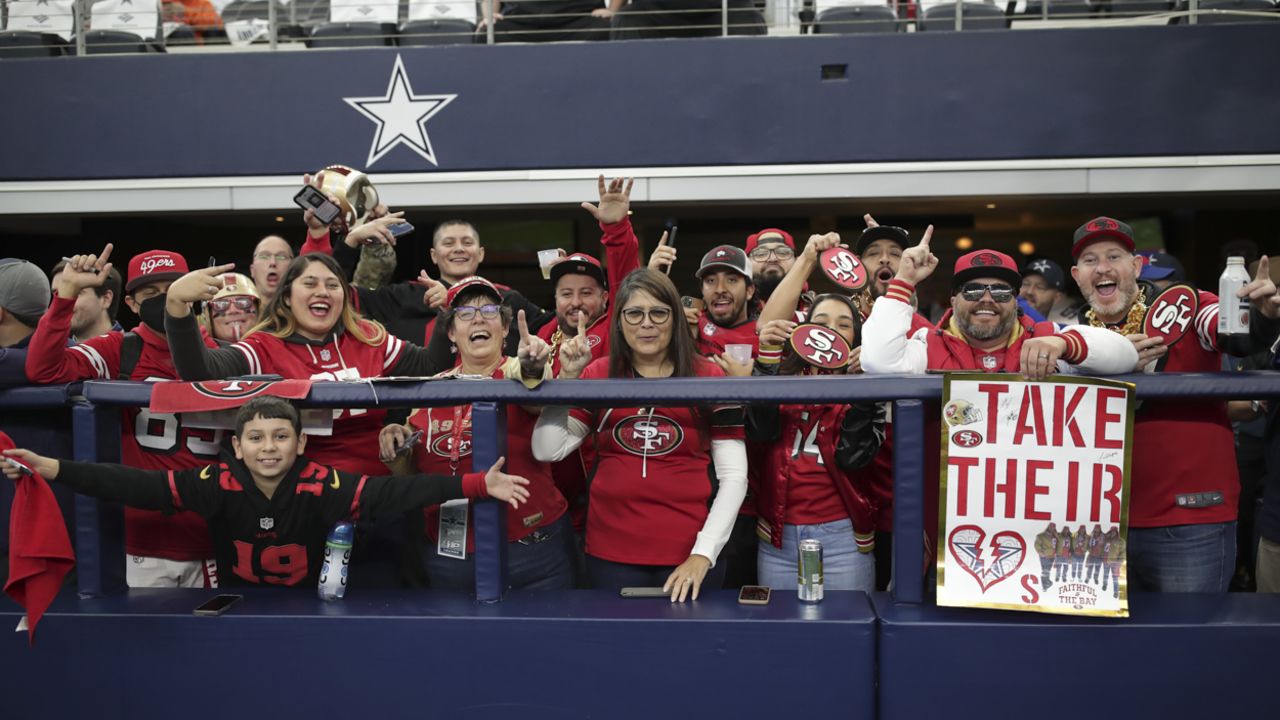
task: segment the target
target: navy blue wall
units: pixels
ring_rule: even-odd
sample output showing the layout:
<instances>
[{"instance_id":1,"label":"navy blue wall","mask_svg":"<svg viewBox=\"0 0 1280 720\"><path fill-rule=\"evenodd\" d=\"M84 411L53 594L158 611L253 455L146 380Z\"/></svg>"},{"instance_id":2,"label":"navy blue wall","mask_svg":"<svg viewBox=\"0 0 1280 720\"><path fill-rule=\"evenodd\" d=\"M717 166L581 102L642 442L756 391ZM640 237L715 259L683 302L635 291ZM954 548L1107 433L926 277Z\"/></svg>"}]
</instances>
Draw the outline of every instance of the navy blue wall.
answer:
<instances>
[{"instance_id":1,"label":"navy blue wall","mask_svg":"<svg viewBox=\"0 0 1280 720\"><path fill-rule=\"evenodd\" d=\"M369 168L378 172L670 165L700 165L1262 153L1280 152L1280 95L1272 90L1274 68L1280 64L1280 22L1255 25L727 39L529 46L425 48L165 56L126 56L0 62L7 111L0 115L0 180L300 173L334 161L366 166L375 126L342 99L384 94L398 53L415 94L457 94L457 98L426 123L439 167L400 146ZM821 81L823 64L847 64L847 80Z\"/></svg>"}]
</instances>

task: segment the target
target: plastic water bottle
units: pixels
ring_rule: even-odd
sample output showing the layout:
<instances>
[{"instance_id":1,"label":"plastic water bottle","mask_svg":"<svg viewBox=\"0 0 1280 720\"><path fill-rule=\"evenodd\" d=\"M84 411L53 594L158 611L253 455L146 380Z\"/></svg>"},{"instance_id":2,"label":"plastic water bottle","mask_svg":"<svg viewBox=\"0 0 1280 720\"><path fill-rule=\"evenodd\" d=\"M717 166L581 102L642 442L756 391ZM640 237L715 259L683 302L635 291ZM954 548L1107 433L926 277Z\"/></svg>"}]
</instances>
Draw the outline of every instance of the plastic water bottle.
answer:
<instances>
[{"instance_id":1,"label":"plastic water bottle","mask_svg":"<svg viewBox=\"0 0 1280 720\"><path fill-rule=\"evenodd\" d=\"M354 526L347 522L339 522L329 532L326 539L323 561L318 584L318 597L325 602L344 598L348 580L348 570L354 538Z\"/></svg>"},{"instance_id":2,"label":"plastic water bottle","mask_svg":"<svg viewBox=\"0 0 1280 720\"><path fill-rule=\"evenodd\" d=\"M1242 287L1250 282L1250 278L1244 266L1244 258L1240 256L1228 257L1226 268L1219 279L1218 294L1219 303L1218 336L1219 347L1235 354L1239 354L1239 349L1246 346L1250 322L1250 304L1248 298L1237 298L1237 293Z\"/></svg>"}]
</instances>

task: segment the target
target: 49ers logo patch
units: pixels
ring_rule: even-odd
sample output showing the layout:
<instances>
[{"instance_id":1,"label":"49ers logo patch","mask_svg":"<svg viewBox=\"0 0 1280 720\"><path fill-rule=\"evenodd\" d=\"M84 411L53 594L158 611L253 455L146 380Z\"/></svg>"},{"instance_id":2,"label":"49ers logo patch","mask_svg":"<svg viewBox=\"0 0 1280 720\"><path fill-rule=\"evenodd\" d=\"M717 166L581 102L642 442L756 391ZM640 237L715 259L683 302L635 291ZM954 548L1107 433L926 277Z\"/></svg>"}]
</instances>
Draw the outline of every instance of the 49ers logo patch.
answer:
<instances>
[{"instance_id":1,"label":"49ers logo patch","mask_svg":"<svg viewBox=\"0 0 1280 720\"><path fill-rule=\"evenodd\" d=\"M288 379L271 381L253 380L238 380L208 381L191 383L173 382L156 383L152 388L150 411L154 413L188 413L223 410L237 408L250 398L266 395L294 400L306 398L312 385L310 380Z\"/></svg>"},{"instance_id":2,"label":"49ers logo patch","mask_svg":"<svg viewBox=\"0 0 1280 720\"><path fill-rule=\"evenodd\" d=\"M247 399L260 394L273 385L275 381L212 381L196 382L192 384L193 390L207 397L222 399Z\"/></svg>"},{"instance_id":3,"label":"49ers logo patch","mask_svg":"<svg viewBox=\"0 0 1280 720\"><path fill-rule=\"evenodd\" d=\"M1151 304L1144 319L1143 332L1150 337L1163 337L1165 346L1170 347L1180 340L1191 327L1198 310L1198 292L1192 287L1185 284L1173 284L1160 293Z\"/></svg>"},{"instance_id":4,"label":"49ers logo patch","mask_svg":"<svg viewBox=\"0 0 1280 720\"><path fill-rule=\"evenodd\" d=\"M683 430L677 422L662 415L646 413L627 417L615 425L613 433L615 442L624 449L636 455L647 457L661 456L670 453L680 446L684 435Z\"/></svg>"},{"instance_id":5,"label":"49ers logo patch","mask_svg":"<svg viewBox=\"0 0 1280 720\"><path fill-rule=\"evenodd\" d=\"M829 278L842 287L851 290L859 290L864 286L867 280L867 273L866 269L857 256L848 249L840 247L834 247L822 252L819 259L822 270Z\"/></svg>"},{"instance_id":6,"label":"49ers logo patch","mask_svg":"<svg viewBox=\"0 0 1280 720\"><path fill-rule=\"evenodd\" d=\"M967 448L975 447L983 443L983 437L976 432L971 430L962 430L953 434L951 438L952 443L960 447Z\"/></svg>"}]
</instances>

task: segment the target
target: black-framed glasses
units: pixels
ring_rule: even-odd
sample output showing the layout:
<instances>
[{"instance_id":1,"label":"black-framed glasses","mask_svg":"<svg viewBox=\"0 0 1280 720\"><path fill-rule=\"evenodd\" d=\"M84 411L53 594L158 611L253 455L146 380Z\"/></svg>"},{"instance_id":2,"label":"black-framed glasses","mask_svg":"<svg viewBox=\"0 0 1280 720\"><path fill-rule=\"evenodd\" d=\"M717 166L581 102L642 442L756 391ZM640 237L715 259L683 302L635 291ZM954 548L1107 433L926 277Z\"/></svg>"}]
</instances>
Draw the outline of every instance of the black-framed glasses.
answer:
<instances>
[{"instance_id":1,"label":"black-framed glasses","mask_svg":"<svg viewBox=\"0 0 1280 720\"><path fill-rule=\"evenodd\" d=\"M670 320L672 313L671 308L664 306L657 306L646 309L635 307L626 308L621 311L621 315L624 321L629 325L635 326L643 323L646 316L648 317L649 321L655 325L660 325L664 324Z\"/></svg>"},{"instance_id":2,"label":"black-framed glasses","mask_svg":"<svg viewBox=\"0 0 1280 720\"><path fill-rule=\"evenodd\" d=\"M259 252L254 255L254 258L259 261L268 262L274 259L275 260L281 263L287 263L292 261L293 257L291 254L279 253Z\"/></svg>"},{"instance_id":3,"label":"black-framed glasses","mask_svg":"<svg viewBox=\"0 0 1280 720\"><path fill-rule=\"evenodd\" d=\"M501 305L495 304L487 304L478 307L472 306L459 306L454 308L455 317L464 322L468 322L474 319L478 312L484 319L492 319L498 317L500 313Z\"/></svg>"},{"instance_id":4,"label":"black-framed glasses","mask_svg":"<svg viewBox=\"0 0 1280 720\"><path fill-rule=\"evenodd\" d=\"M960 290L961 295L964 300L972 302L979 301L989 291L993 300L997 303L1006 303L1012 301L1014 297L1014 290L1010 285L1002 283L987 284L974 282L963 284Z\"/></svg>"},{"instance_id":5,"label":"black-framed glasses","mask_svg":"<svg viewBox=\"0 0 1280 720\"><path fill-rule=\"evenodd\" d=\"M215 299L209 301L209 305L211 312L215 315L221 315L230 311L233 307L245 313L256 313L258 308L258 303L255 298L246 296L235 297Z\"/></svg>"},{"instance_id":6,"label":"black-framed glasses","mask_svg":"<svg viewBox=\"0 0 1280 720\"><path fill-rule=\"evenodd\" d=\"M753 250L750 254L751 259L758 261L766 261L771 255L780 260L787 260L794 257L795 251L786 245L778 244L772 244L765 246L759 246Z\"/></svg>"}]
</instances>

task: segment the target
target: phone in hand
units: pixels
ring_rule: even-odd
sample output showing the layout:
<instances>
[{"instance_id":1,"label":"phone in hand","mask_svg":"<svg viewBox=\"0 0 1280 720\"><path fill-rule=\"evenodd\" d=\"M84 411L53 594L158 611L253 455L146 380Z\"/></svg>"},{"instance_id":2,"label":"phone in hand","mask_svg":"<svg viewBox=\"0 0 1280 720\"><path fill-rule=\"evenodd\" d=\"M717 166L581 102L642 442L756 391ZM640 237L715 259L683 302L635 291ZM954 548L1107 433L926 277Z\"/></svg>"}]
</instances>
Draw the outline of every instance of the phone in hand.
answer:
<instances>
[{"instance_id":1,"label":"phone in hand","mask_svg":"<svg viewBox=\"0 0 1280 720\"><path fill-rule=\"evenodd\" d=\"M664 591L662 587L622 587L619 595L623 598L637 599L650 598L670 598L672 592L668 591Z\"/></svg>"},{"instance_id":2,"label":"phone in hand","mask_svg":"<svg viewBox=\"0 0 1280 720\"><path fill-rule=\"evenodd\" d=\"M738 600L739 604L746 605L768 605L771 595L771 588L766 586L746 585L741 588Z\"/></svg>"},{"instance_id":3,"label":"phone in hand","mask_svg":"<svg viewBox=\"0 0 1280 720\"><path fill-rule=\"evenodd\" d=\"M317 220L326 225L332 223L341 212L341 208L328 199L321 191L311 185L304 185L294 197L294 201L297 205L305 210L312 210Z\"/></svg>"},{"instance_id":4,"label":"phone in hand","mask_svg":"<svg viewBox=\"0 0 1280 720\"><path fill-rule=\"evenodd\" d=\"M400 446L396 449L395 454L400 455L410 453L414 446L420 441L424 434L423 430L419 429L410 434Z\"/></svg>"},{"instance_id":5,"label":"phone in hand","mask_svg":"<svg viewBox=\"0 0 1280 720\"><path fill-rule=\"evenodd\" d=\"M4 457L5 462L22 474L30 476L34 474L31 468L19 461L9 457Z\"/></svg>"},{"instance_id":6,"label":"phone in hand","mask_svg":"<svg viewBox=\"0 0 1280 720\"><path fill-rule=\"evenodd\" d=\"M413 232L416 228L414 226L406 221L392 224L388 227L394 237L398 238Z\"/></svg>"},{"instance_id":7,"label":"phone in hand","mask_svg":"<svg viewBox=\"0 0 1280 720\"><path fill-rule=\"evenodd\" d=\"M230 607L243 598L243 595L233 594L221 594L214 597L197 607L193 612L196 616L207 616L209 617L218 616L226 612Z\"/></svg>"}]
</instances>

